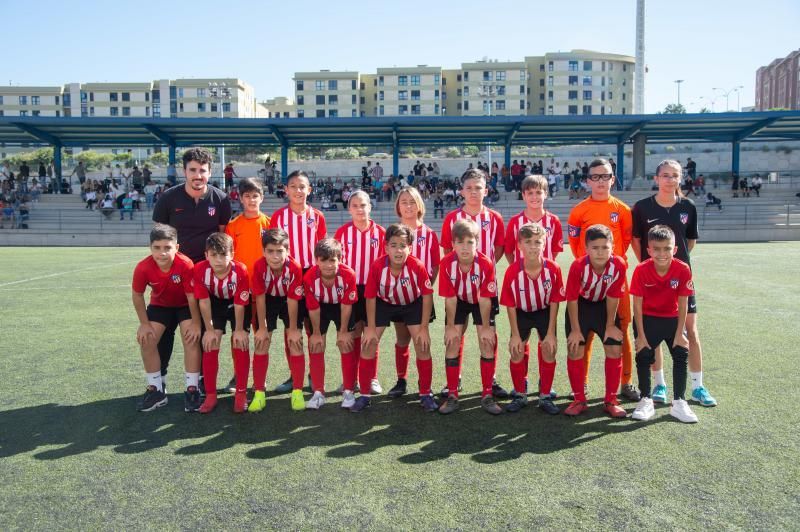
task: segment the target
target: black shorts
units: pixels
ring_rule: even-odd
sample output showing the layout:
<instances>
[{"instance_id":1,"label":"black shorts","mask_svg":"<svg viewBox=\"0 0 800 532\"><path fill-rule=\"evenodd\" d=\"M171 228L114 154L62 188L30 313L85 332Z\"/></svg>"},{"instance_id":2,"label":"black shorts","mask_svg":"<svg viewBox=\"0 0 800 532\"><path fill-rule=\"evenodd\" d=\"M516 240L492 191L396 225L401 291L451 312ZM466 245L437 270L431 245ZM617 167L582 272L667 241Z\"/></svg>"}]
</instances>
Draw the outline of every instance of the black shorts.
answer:
<instances>
[{"instance_id":1,"label":"black shorts","mask_svg":"<svg viewBox=\"0 0 800 532\"><path fill-rule=\"evenodd\" d=\"M266 295L267 330L271 332L277 328L277 321L279 317L284 324L284 328L288 329L289 325L289 320L287 300L286 296L278 297ZM296 320L297 327L302 328L304 319L307 317L305 298L298 300L298 314Z\"/></svg>"},{"instance_id":2,"label":"black shorts","mask_svg":"<svg viewBox=\"0 0 800 532\"><path fill-rule=\"evenodd\" d=\"M324 336L327 332L331 321L335 324L337 332L341 326L341 304L320 303L320 334ZM355 322L351 312L351 315L347 330L349 331L353 331L355 327ZM314 328L312 324L312 333Z\"/></svg>"},{"instance_id":3,"label":"black shorts","mask_svg":"<svg viewBox=\"0 0 800 532\"><path fill-rule=\"evenodd\" d=\"M693 293L692 295L688 296L687 301L688 301L687 310L687 314L696 314L697 312L697 308L696 297Z\"/></svg>"},{"instance_id":4,"label":"black shorts","mask_svg":"<svg viewBox=\"0 0 800 532\"><path fill-rule=\"evenodd\" d=\"M459 325L466 324L468 316L472 315L473 323L476 325L483 325L480 311L480 307L478 303L472 304L457 298L457 303L455 315L454 324ZM499 301L497 297L493 297L491 300L491 304L489 326L495 327L495 317L499 312Z\"/></svg>"},{"instance_id":5,"label":"black shorts","mask_svg":"<svg viewBox=\"0 0 800 532\"><path fill-rule=\"evenodd\" d=\"M352 306L351 323L363 322L362 321L366 323L367 319L366 308L366 300L364 296L365 290L365 285L356 285L358 297L358 299Z\"/></svg>"},{"instance_id":6,"label":"black shorts","mask_svg":"<svg viewBox=\"0 0 800 532\"><path fill-rule=\"evenodd\" d=\"M651 364L655 362L654 351L663 341L667 344L670 354L674 357L677 352L682 356L688 356L688 350L681 346L673 347L678 320L678 317L660 317L644 315L642 316L644 332L650 349L645 349L636 353L637 361L641 359L645 362ZM634 336L638 338L638 330L634 326Z\"/></svg>"},{"instance_id":7,"label":"black shorts","mask_svg":"<svg viewBox=\"0 0 800 532\"><path fill-rule=\"evenodd\" d=\"M539 336L539 340L543 340L546 336L549 324L551 310L549 306L544 309L533 312L529 312L518 309L516 311L518 329L520 336L523 341L527 341L530 337L531 331L535 328Z\"/></svg>"},{"instance_id":8,"label":"black shorts","mask_svg":"<svg viewBox=\"0 0 800 532\"><path fill-rule=\"evenodd\" d=\"M605 335L607 315L606 299L594 303L579 296L578 301L578 317L581 333L586 340L590 332L594 332L602 339ZM567 337L571 334L572 330L568 309L565 313L565 328ZM622 345L622 342L609 338L604 341L604 345ZM622 326L618 314L614 320L617 327ZM581 341L580 346L586 343Z\"/></svg>"},{"instance_id":9,"label":"black shorts","mask_svg":"<svg viewBox=\"0 0 800 532\"><path fill-rule=\"evenodd\" d=\"M215 330L220 330L224 335L226 332L226 324L230 322L232 331L236 329L235 313L234 308L234 304L232 299L225 300L210 296L212 320L213 325ZM244 318L243 329L249 333L252 321L252 307L249 303L244 306Z\"/></svg>"},{"instance_id":10,"label":"black shorts","mask_svg":"<svg viewBox=\"0 0 800 532\"><path fill-rule=\"evenodd\" d=\"M168 307L152 305L148 305L146 309L147 316L150 321L159 323L165 326L165 331L174 331L182 321L191 320L191 314L188 306L176 307Z\"/></svg>"},{"instance_id":11,"label":"black shorts","mask_svg":"<svg viewBox=\"0 0 800 532\"><path fill-rule=\"evenodd\" d=\"M423 297L421 296L411 303L407 305L394 305L390 304L376 296L376 316L375 321L377 327L384 327L388 326L390 322L400 322L409 325L420 325L422 321L422 303Z\"/></svg>"}]
</instances>

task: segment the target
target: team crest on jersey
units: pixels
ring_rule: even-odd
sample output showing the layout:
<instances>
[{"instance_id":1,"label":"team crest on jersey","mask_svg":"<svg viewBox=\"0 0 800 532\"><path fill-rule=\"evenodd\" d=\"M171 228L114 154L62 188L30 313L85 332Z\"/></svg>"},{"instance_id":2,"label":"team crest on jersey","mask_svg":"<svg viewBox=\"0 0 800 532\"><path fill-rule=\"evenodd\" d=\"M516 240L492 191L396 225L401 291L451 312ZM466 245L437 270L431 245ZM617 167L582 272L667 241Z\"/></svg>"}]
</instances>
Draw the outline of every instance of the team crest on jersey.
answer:
<instances>
[{"instance_id":1,"label":"team crest on jersey","mask_svg":"<svg viewBox=\"0 0 800 532\"><path fill-rule=\"evenodd\" d=\"M249 297L249 292L245 290L240 293L240 299L243 301L248 301Z\"/></svg>"},{"instance_id":2,"label":"team crest on jersey","mask_svg":"<svg viewBox=\"0 0 800 532\"><path fill-rule=\"evenodd\" d=\"M549 227L545 227L545 230L548 235L550 235L552 232L552 228L548 226Z\"/></svg>"},{"instance_id":3,"label":"team crest on jersey","mask_svg":"<svg viewBox=\"0 0 800 532\"><path fill-rule=\"evenodd\" d=\"M429 279L425 281L425 285L426 289L432 289L432 286L430 281Z\"/></svg>"},{"instance_id":4,"label":"team crest on jersey","mask_svg":"<svg viewBox=\"0 0 800 532\"><path fill-rule=\"evenodd\" d=\"M491 281L488 285L488 290L491 292L496 292L496 283L493 281Z\"/></svg>"},{"instance_id":5,"label":"team crest on jersey","mask_svg":"<svg viewBox=\"0 0 800 532\"><path fill-rule=\"evenodd\" d=\"M546 290L550 290L552 286L552 284L550 280L547 280L543 281L543 288Z\"/></svg>"},{"instance_id":6,"label":"team crest on jersey","mask_svg":"<svg viewBox=\"0 0 800 532\"><path fill-rule=\"evenodd\" d=\"M687 281L686 285L688 289L694 291L694 287L693 280L688 280L690 281Z\"/></svg>"},{"instance_id":7,"label":"team crest on jersey","mask_svg":"<svg viewBox=\"0 0 800 532\"><path fill-rule=\"evenodd\" d=\"M289 279L285 277L280 280L280 282L284 285L288 285L290 283L290 279Z\"/></svg>"},{"instance_id":8,"label":"team crest on jersey","mask_svg":"<svg viewBox=\"0 0 800 532\"><path fill-rule=\"evenodd\" d=\"M379 240L380 239L372 237L374 238L370 238L370 244L373 249L379 245Z\"/></svg>"},{"instance_id":9,"label":"team crest on jersey","mask_svg":"<svg viewBox=\"0 0 800 532\"><path fill-rule=\"evenodd\" d=\"M689 217L688 213L680 213L680 220L682 224L686 225L688 222L688 217Z\"/></svg>"},{"instance_id":10,"label":"team crest on jersey","mask_svg":"<svg viewBox=\"0 0 800 532\"><path fill-rule=\"evenodd\" d=\"M617 223L619 218L619 214L616 212L611 212L610 215L610 219L612 223Z\"/></svg>"},{"instance_id":11,"label":"team crest on jersey","mask_svg":"<svg viewBox=\"0 0 800 532\"><path fill-rule=\"evenodd\" d=\"M417 244L418 246L422 246L425 244L426 238L425 236L421 236L421 235L417 237Z\"/></svg>"},{"instance_id":12,"label":"team crest on jersey","mask_svg":"<svg viewBox=\"0 0 800 532\"><path fill-rule=\"evenodd\" d=\"M339 296L342 296L343 292L343 288L341 287L336 287L336 291Z\"/></svg>"},{"instance_id":13,"label":"team crest on jersey","mask_svg":"<svg viewBox=\"0 0 800 532\"><path fill-rule=\"evenodd\" d=\"M673 289L677 289L679 285L679 280L677 279L671 279L670 282L670 287Z\"/></svg>"},{"instance_id":14,"label":"team crest on jersey","mask_svg":"<svg viewBox=\"0 0 800 532\"><path fill-rule=\"evenodd\" d=\"M309 226L313 226L315 223L315 218L311 217L308 217L306 221L307 225Z\"/></svg>"},{"instance_id":15,"label":"team crest on jersey","mask_svg":"<svg viewBox=\"0 0 800 532\"><path fill-rule=\"evenodd\" d=\"M208 215L210 216L214 216L216 212L216 208L213 206L209 206L208 209Z\"/></svg>"},{"instance_id":16,"label":"team crest on jersey","mask_svg":"<svg viewBox=\"0 0 800 532\"><path fill-rule=\"evenodd\" d=\"M404 287L408 285L410 281L411 280L407 277L401 277L399 280L400 285Z\"/></svg>"},{"instance_id":17,"label":"team crest on jersey","mask_svg":"<svg viewBox=\"0 0 800 532\"><path fill-rule=\"evenodd\" d=\"M604 274L602 277L603 282L609 282L612 278L613 277L609 274Z\"/></svg>"},{"instance_id":18,"label":"team crest on jersey","mask_svg":"<svg viewBox=\"0 0 800 532\"><path fill-rule=\"evenodd\" d=\"M303 294L303 288L300 286L298 286L295 290L295 294L298 296L302 296Z\"/></svg>"},{"instance_id":19,"label":"team crest on jersey","mask_svg":"<svg viewBox=\"0 0 800 532\"><path fill-rule=\"evenodd\" d=\"M470 281L473 282L473 283L478 281L479 279L479 275L475 274L471 274L470 277Z\"/></svg>"},{"instance_id":20,"label":"team crest on jersey","mask_svg":"<svg viewBox=\"0 0 800 532\"><path fill-rule=\"evenodd\" d=\"M575 238L579 236L580 234L580 227L575 226L571 225L568 225L568 232L569 236Z\"/></svg>"},{"instance_id":21,"label":"team crest on jersey","mask_svg":"<svg viewBox=\"0 0 800 532\"><path fill-rule=\"evenodd\" d=\"M236 283L232 282L228 282L227 285L228 290L232 292L233 291L236 289Z\"/></svg>"},{"instance_id":22,"label":"team crest on jersey","mask_svg":"<svg viewBox=\"0 0 800 532\"><path fill-rule=\"evenodd\" d=\"M482 220L481 223L481 230L482 230L488 227L490 223L490 220Z\"/></svg>"},{"instance_id":23,"label":"team crest on jersey","mask_svg":"<svg viewBox=\"0 0 800 532\"><path fill-rule=\"evenodd\" d=\"M172 282L176 284L180 284L181 280L181 276L178 274L173 274L171 277Z\"/></svg>"}]
</instances>

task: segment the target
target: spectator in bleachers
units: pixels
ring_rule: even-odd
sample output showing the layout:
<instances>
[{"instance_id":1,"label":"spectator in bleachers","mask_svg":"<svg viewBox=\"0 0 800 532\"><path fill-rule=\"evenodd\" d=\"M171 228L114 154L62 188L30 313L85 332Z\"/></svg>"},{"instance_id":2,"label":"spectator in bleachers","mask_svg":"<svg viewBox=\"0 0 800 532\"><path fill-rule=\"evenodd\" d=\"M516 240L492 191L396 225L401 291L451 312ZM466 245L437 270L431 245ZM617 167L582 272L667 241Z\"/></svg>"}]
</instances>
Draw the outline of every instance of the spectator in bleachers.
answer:
<instances>
[{"instance_id":1,"label":"spectator in bleachers","mask_svg":"<svg viewBox=\"0 0 800 532\"><path fill-rule=\"evenodd\" d=\"M146 205L147 210L152 210L154 205L155 195L157 188L156 184L151 181L152 180L147 180L144 189Z\"/></svg>"},{"instance_id":2,"label":"spectator in bleachers","mask_svg":"<svg viewBox=\"0 0 800 532\"><path fill-rule=\"evenodd\" d=\"M110 193L106 194L100 205L100 211L107 219L111 219L111 215L112 215L115 209L114 204L114 199Z\"/></svg>"},{"instance_id":3,"label":"spectator in bleachers","mask_svg":"<svg viewBox=\"0 0 800 532\"><path fill-rule=\"evenodd\" d=\"M133 215L134 203L130 193L128 193L123 195L122 200L122 207L120 210L120 220L124 220L124 216L127 212L129 215L129 219L133 221Z\"/></svg>"},{"instance_id":4,"label":"spectator in bleachers","mask_svg":"<svg viewBox=\"0 0 800 532\"><path fill-rule=\"evenodd\" d=\"M755 174L755 175L750 184L750 189L755 192L757 197L760 197L760 190L762 186L763 181L759 174Z\"/></svg>"},{"instance_id":5,"label":"spectator in bleachers","mask_svg":"<svg viewBox=\"0 0 800 532\"><path fill-rule=\"evenodd\" d=\"M17 229L28 229L29 211L29 207L27 202L24 197L18 208L17 217Z\"/></svg>"},{"instance_id":6,"label":"spectator in bleachers","mask_svg":"<svg viewBox=\"0 0 800 532\"><path fill-rule=\"evenodd\" d=\"M5 228L6 223L9 223L10 227L13 228L15 227L15 211L12 203L8 202L0 202L0 211L2 214L0 217L0 229Z\"/></svg>"},{"instance_id":7,"label":"spectator in bleachers","mask_svg":"<svg viewBox=\"0 0 800 532\"><path fill-rule=\"evenodd\" d=\"M722 210L722 203L720 199L712 194L713 193L709 192L706 195L706 201L705 203L706 207L710 206L717 205L719 210Z\"/></svg>"},{"instance_id":8,"label":"spectator in bleachers","mask_svg":"<svg viewBox=\"0 0 800 532\"><path fill-rule=\"evenodd\" d=\"M705 187L705 179L704 177L701 173L694 181L695 191L700 193L704 193L706 192Z\"/></svg>"},{"instance_id":9,"label":"spectator in bleachers","mask_svg":"<svg viewBox=\"0 0 800 532\"><path fill-rule=\"evenodd\" d=\"M750 197L750 191L747 179L745 176L740 176L739 181L739 187L743 198L744 197Z\"/></svg>"},{"instance_id":10,"label":"spectator in bleachers","mask_svg":"<svg viewBox=\"0 0 800 532\"><path fill-rule=\"evenodd\" d=\"M735 173L732 174L731 182L732 196L734 198L738 198L739 196L738 195L740 183L739 176Z\"/></svg>"},{"instance_id":11,"label":"spectator in bleachers","mask_svg":"<svg viewBox=\"0 0 800 532\"><path fill-rule=\"evenodd\" d=\"M97 195L94 190L90 190L85 193L86 209L93 210L94 206L97 202Z\"/></svg>"}]
</instances>

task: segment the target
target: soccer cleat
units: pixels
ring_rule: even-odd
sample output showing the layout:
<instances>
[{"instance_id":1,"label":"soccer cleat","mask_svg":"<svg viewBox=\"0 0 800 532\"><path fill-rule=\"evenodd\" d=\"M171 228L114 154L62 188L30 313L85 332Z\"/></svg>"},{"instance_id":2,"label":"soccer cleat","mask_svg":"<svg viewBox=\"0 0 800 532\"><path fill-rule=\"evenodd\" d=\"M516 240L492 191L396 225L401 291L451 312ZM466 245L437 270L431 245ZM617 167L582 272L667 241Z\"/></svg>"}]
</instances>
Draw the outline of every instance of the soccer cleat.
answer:
<instances>
[{"instance_id":1,"label":"soccer cleat","mask_svg":"<svg viewBox=\"0 0 800 532\"><path fill-rule=\"evenodd\" d=\"M587 411L588 407L587 402L575 400L565 409L564 414L568 416L577 416Z\"/></svg>"},{"instance_id":2,"label":"soccer cleat","mask_svg":"<svg viewBox=\"0 0 800 532\"><path fill-rule=\"evenodd\" d=\"M207 414L213 411L217 404L217 395L208 394L202 404L198 410L199 413L203 414Z\"/></svg>"},{"instance_id":3,"label":"soccer cleat","mask_svg":"<svg viewBox=\"0 0 800 532\"><path fill-rule=\"evenodd\" d=\"M444 399L445 399L450 396L450 391L447 385L445 385L441 390L439 393L439 396ZM463 391L461 377L459 377L458 388L459 392Z\"/></svg>"},{"instance_id":4,"label":"soccer cleat","mask_svg":"<svg viewBox=\"0 0 800 532\"><path fill-rule=\"evenodd\" d=\"M497 399L505 399L509 397L509 393L495 380L493 380L492 389L492 395Z\"/></svg>"},{"instance_id":5,"label":"soccer cleat","mask_svg":"<svg viewBox=\"0 0 800 532\"><path fill-rule=\"evenodd\" d=\"M266 401L265 392L256 390L248 408L248 412L254 413L262 411L266 406Z\"/></svg>"},{"instance_id":6,"label":"soccer cleat","mask_svg":"<svg viewBox=\"0 0 800 532\"><path fill-rule=\"evenodd\" d=\"M190 386L184 393L184 411L188 413L189 412L194 412L198 411L201 405L201 401L200 394L198 388L194 386Z\"/></svg>"},{"instance_id":7,"label":"soccer cleat","mask_svg":"<svg viewBox=\"0 0 800 532\"><path fill-rule=\"evenodd\" d=\"M406 394L407 390L407 383L406 379L399 378L396 383L389 391L387 395L391 398L398 398Z\"/></svg>"},{"instance_id":8,"label":"soccer cleat","mask_svg":"<svg viewBox=\"0 0 800 532\"><path fill-rule=\"evenodd\" d=\"M137 410L143 412L148 412L167 404L167 398L163 392L154 386L148 386L140 401L137 403Z\"/></svg>"},{"instance_id":9,"label":"soccer cleat","mask_svg":"<svg viewBox=\"0 0 800 532\"><path fill-rule=\"evenodd\" d=\"M621 387L620 393L624 398L630 401L639 401L641 397L639 391L631 384L626 384Z\"/></svg>"},{"instance_id":10,"label":"soccer cleat","mask_svg":"<svg viewBox=\"0 0 800 532\"><path fill-rule=\"evenodd\" d=\"M371 400L369 396L363 396L363 395L354 400L354 404L350 408L350 412L357 413L362 411L367 408L371 405Z\"/></svg>"},{"instance_id":11,"label":"soccer cleat","mask_svg":"<svg viewBox=\"0 0 800 532\"><path fill-rule=\"evenodd\" d=\"M235 377L232 377L228 383L222 390L224 392L231 393L235 393L236 391L236 381Z\"/></svg>"},{"instance_id":12,"label":"soccer cleat","mask_svg":"<svg viewBox=\"0 0 800 532\"><path fill-rule=\"evenodd\" d=\"M551 386L550 397L553 401L554 400L558 398L558 393ZM538 383L539 389L541 389L541 380L539 380ZM526 393L527 391L527 378L526 380ZM538 393L541 394L541 392Z\"/></svg>"},{"instance_id":13,"label":"soccer cleat","mask_svg":"<svg viewBox=\"0 0 800 532\"><path fill-rule=\"evenodd\" d=\"M291 393L291 406L292 410L299 411L305 410L305 403L303 394L302 390L298 389L294 389Z\"/></svg>"},{"instance_id":14,"label":"soccer cleat","mask_svg":"<svg viewBox=\"0 0 800 532\"><path fill-rule=\"evenodd\" d=\"M442 414L449 414L454 412L459 409L459 402L457 397L451 394L444 403L439 407L438 411Z\"/></svg>"},{"instance_id":15,"label":"soccer cleat","mask_svg":"<svg viewBox=\"0 0 800 532\"><path fill-rule=\"evenodd\" d=\"M589 392L588 383L584 383L584 396L588 398L589 394ZM575 400L575 396L574 392L570 392L569 396L571 400Z\"/></svg>"},{"instance_id":16,"label":"soccer cleat","mask_svg":"<svg viewBox=\"0 0 800 532\"><path fill-rule=\"evenodd\" d=\"M610 417L615 418L624 418L627 416L627 412L619 405L618 401L614 400L613 402L607 402L604 404L603 411L607 413Z\"/></svg>"},{"instance_id":17,"label":"soccer cleat","mask_svg":"<svg viewBox=\"0 0 800 532\"><path fill-rule=\"evenodd\" d=\"M650 397L644 397L640 399L640 400L631 416L631 419L639 421L646 421L652 418L655 412L653 401Z\"/></svg>"},{"instance_id":18,"label":"soccer cleat","mask_svg":"<svg viewBox=\"0 0 800 532\"><path fill-rule=\"evenodd\" d=\"M354 405L355 401L355 396L353 392L349 390L343 390L342 397L341 408L350 409Z\"/></svg>"},{"instance_id":19,"label":"soccer cleat","mask_svg":"<svg viewBox=\"0 0 800 532\"><path fill-rule=\"evenodd\" d=\"M481 400L481 406L483 410L492 415L497 415L502 414L503 410L501 406L499 405L491 394L484 396Z\"/></svg>"},{"instance_id":20,"label":"soccer cleat","mask_svg":"<svg viewBox=\"0 0 800 532\"><path fill-rule=\"evenodd\" d=\"M378 395L383 393L383 390L378 379L374 377L371 381L370 390L371 395Z\"/></svg>"},{"instance_id":21,"label":"soccer cleat","mask_svg":"<svg viewBox=\"0 0 800 532\"><path fill-rule=\"evenodd\" d=\"M325 397L323 393L319 391L315 391L312 397L306 404L306 409L319 410L325 403Z\"/></svg>"},{"instance_id":22,"label":"soccer cleat","mask_svg":"<svg viewBox=\"0 0 800 532\"><path fill-rule=\"evenodd\" d=\"M336 393L342 394L345 390L344 389L344 384L339 384L341 385L337 388ZM355 383L354 387L352 391L355 392L359 392L360 388L358 383Z\"/></svg>"},{"instance_id":23,"label":"soccer cleat","mask_svg":"<svg viewBox=\"0 0 800 532\"><path fill-rule=\"evenodd\" d=\"M242 392L236 391L234 397L234 410L233 408L234 413L244 413L247 409L247 403L246 392L242 391Z\"/></svg>"},{"instance_id":24,"label":"soccer cleat","mask_svg":"<svg viewBox=\"0 0 800 532\"><path fill-rule=\"evenodd\" d=\"M438 403L432 394L428 394L420 397L420 403L422 407L425 412L435 412L439 407Z\"/></svg>"},{"instance_id":25,"label":"soccer cleat","mask_svg":"<svg viewBox=\"0 0 800 532\"><path fill-rule=\"evenodd\" d=\"M697 423L698 419L685 400L681 399L674 399L670 411L670 415L675 418L684 423Z\"/></svg>"},{"instance_id":26,"label":"soccer cleat","mask_svg":"<svg viewBox=\"0 0 800 532\"><path fill-rule=\"evenodd\" d=\"M287 393L292 391L293 387L293 381L291 377L285 381L281 384L277 386L274 390L276 393L281 394Z\"/></svg>"},{"instance_id":27,"label":"soccer cleat","mask_svg":"<svg viewBox=\"0 0 800 532\"><path fill-rule=\"evenodd\" d=\"M655 403L662 403L662 404L667 402L667 396L668 390L666 385L659 384L655 386L652 392L651 397Z\"/></svg>"},{"instance_id":28,"label":"soccer cleat","mask_svg":"<svg viewBox=\"0 0 800 532\"><path fill-rule=\"evenodd\" d=\"M527 406L528 400L527 395L516 393L512 397L512 401L506 405L505 410L510 413L514 413L518 412L522 409Z\"/></svg>"},{"instance_id":29,"label":"soccer cleat","mask_svg":"<svg viewBox=\"0 0 800 532\"><path fill-rule=\"evenodd\" d=\"M539 398L538 404L538 408L542 410L546 413L550 415L556 415L560 413L559 409L553 402L549 394Z\"/></svg>"},{"instance_id":30,"label":"soccer cleat","mask_svg":"<svg viewBox=\"0 0 800 532\"><path fill-rule=\"evenodd\" d=\"M717 402L715 398L711 396L709 392L702 386L701 386L692 390L691 399L697 402L701 405L705 407L712 407L717 405Z\"/></svg>"}]
</instances>

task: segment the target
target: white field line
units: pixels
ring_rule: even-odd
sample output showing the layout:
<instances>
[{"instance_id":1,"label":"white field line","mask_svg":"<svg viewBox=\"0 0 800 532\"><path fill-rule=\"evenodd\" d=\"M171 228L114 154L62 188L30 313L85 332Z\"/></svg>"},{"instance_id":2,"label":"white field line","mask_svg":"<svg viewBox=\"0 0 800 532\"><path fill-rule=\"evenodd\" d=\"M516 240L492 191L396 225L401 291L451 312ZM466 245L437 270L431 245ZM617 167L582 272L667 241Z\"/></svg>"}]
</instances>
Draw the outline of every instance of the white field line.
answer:
<instances>
[{"instance_id":1,"label":"white field line","mask_svg":"<svg viewBox=\"0 0 800 532\"><path fill-rule=\"evenodd\" d=\"M4 283L0 283L0 288L40 280L78 273L82 272L119 266L120 265L131 264L131 261L124 261L126 262L121 262L102 265L67 271L58 272L46 275L33 277Z\"/></svg>"},{"instance_id":2,"label":"white field line","mask_svg":"<svg viewBox=\"0 0 800 532\"><path fill-rule=\"evenodd\" d=\"M73 290L84 291L89 291L97 289L111 289L130 288L131 284L121 284L123 285L89 286L80 286L58 287L59 291ZM15 288L0 288L0 292L27 292L40 290L41 291L52 291L53 287L19 287Z\"/></svg>"}]
</instances>

